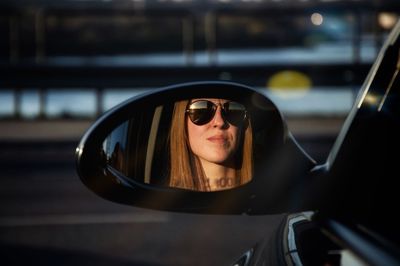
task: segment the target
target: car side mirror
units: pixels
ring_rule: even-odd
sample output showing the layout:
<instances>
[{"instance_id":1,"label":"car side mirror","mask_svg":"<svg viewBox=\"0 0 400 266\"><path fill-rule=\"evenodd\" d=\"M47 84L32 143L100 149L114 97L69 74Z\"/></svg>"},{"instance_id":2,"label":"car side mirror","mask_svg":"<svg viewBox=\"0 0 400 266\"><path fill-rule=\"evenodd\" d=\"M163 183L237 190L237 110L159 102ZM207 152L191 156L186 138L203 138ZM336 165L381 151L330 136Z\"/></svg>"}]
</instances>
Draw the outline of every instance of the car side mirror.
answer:
<instances>
[{"instance_id":1,"label":"car side mirror","mask_svg":"<svg viewBox=\"0 0 400 266\"><path fill-rule=\"evenodd\" d=\"M117 106L99 118L83 137L76 151L77 165L79 176L86 186L100 196L113 201L136 206L164 210L209 213L272 213L293 210L302 205L302 199L293 200L299 195L298 190L305 184L299 180L314 166L314 161L307 156L296 143L288 131L282 115L272 101L259 91L240 84L225 82L196 82L167 87L131 99Z\"/></svg>"}]
</instances>

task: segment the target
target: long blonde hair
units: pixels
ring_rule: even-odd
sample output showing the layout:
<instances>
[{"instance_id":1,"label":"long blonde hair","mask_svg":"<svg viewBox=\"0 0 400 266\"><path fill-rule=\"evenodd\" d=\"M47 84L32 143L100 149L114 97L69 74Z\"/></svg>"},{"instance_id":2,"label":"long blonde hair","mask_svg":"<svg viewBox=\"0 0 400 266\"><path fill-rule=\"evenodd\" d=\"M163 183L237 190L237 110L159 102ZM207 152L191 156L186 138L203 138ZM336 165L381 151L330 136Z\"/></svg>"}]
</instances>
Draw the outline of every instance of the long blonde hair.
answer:
<instances>
[{"instance_id":1,"label":"long blonde hair","mask_svg":"<svg viewBox=\"0 0 400 266\"><path fill-rule=\"evenodd\" d=\"M206 177L198 157L192 153L189 143L186 122L186 116L185 111L188 104L189 100L175 102L172 118L171 128L169 138L170 155L169 184L170 186L200 191L210 191ZM245 128L244 134L240 134L242 139L241 143L238 148L239 154L236 158L236 178L235 186L240 186L250 181L252 177L253 167L253 134L250 119L247 119L247 125L242 127Z\"/></svg>"}]
</instances>

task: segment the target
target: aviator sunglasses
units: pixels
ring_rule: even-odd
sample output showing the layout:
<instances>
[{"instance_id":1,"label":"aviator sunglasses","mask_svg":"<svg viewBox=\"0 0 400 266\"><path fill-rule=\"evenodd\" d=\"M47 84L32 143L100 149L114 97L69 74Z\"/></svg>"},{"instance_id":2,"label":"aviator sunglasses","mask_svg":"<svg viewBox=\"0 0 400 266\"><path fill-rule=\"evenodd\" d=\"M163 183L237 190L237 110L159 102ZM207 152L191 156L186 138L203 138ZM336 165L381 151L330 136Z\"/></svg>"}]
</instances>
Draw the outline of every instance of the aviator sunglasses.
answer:
<instances>
[{"instance_id":1,"label":"aviator sunglasses","mask_svg":"<svg viewBox=\"0 0 400 266\"><path fill-rule=\"evenodd\" d=\"M192 122L196 125L202 125L206 124L212 120L214 116L219 105L221 106L221 113L223 118L229 123L236 126L241 124L246 118L247 114L245 106L239 103L231 101L221 104L216 104L210 101L206 100L198 100L188 104L188 106L186 109L186 113L189 117Z\"/></svg>"}]
</instances>

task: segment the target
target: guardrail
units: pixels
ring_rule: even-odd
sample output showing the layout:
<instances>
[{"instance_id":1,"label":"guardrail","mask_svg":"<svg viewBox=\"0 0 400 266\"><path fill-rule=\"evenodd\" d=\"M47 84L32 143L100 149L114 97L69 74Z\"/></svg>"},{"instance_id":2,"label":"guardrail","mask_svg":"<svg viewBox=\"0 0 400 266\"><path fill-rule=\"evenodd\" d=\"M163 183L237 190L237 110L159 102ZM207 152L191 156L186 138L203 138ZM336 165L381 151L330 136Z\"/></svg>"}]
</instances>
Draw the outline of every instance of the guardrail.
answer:
<instances>
[{"instance_id":1,"label":"guardrail","mask_svg":"<svg viewBox=\"0 0 400 266\"><path fill-rule=\"evenodd\" d=\"M42 66L0 66L0 90L13 90L14 110L12 118L17 119L21 117L22 99L22 91L32 88L38 92L39 106L38 118L45 118L46 95L49 90L75 90L89 89L95 93L95 116L99 115L104 111L102 106L104 102L104 91L112 89L158 88L173 84L196 81L213 80L224 80L237 82L260 88L267 87L268 80L272 75L289 68L282 66L250 66L242 67L238 66L222 67L215 66L211 67L83 67L68 67ZM323 88L342 87L360 87L364 80L370 68L370 64L340 64L336 65L324 65L292 66L290 70L300 71L312 79L312 86Z\"/></svg>"}]
</instances>

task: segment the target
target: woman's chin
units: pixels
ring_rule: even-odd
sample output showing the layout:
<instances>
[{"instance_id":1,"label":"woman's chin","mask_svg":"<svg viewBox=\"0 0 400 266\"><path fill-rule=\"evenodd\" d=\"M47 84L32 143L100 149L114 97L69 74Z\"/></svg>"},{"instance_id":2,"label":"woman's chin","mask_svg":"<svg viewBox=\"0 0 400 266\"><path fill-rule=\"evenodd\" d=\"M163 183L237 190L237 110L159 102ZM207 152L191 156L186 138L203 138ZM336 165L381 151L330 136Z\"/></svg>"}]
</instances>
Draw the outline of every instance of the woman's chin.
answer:
<instances>
[{"instance_id":1,"label":"woman's chin","mask_svg":"<svg viewBox=\"0 0 400 266\"><path fill-rule=\"evenodd\" d=\"M219 157L210 158L207 160L210 164L211 163L225 167L231 167L233 164L229 157L226 156L223 156Z\"/></svg>"}]
</instances>

